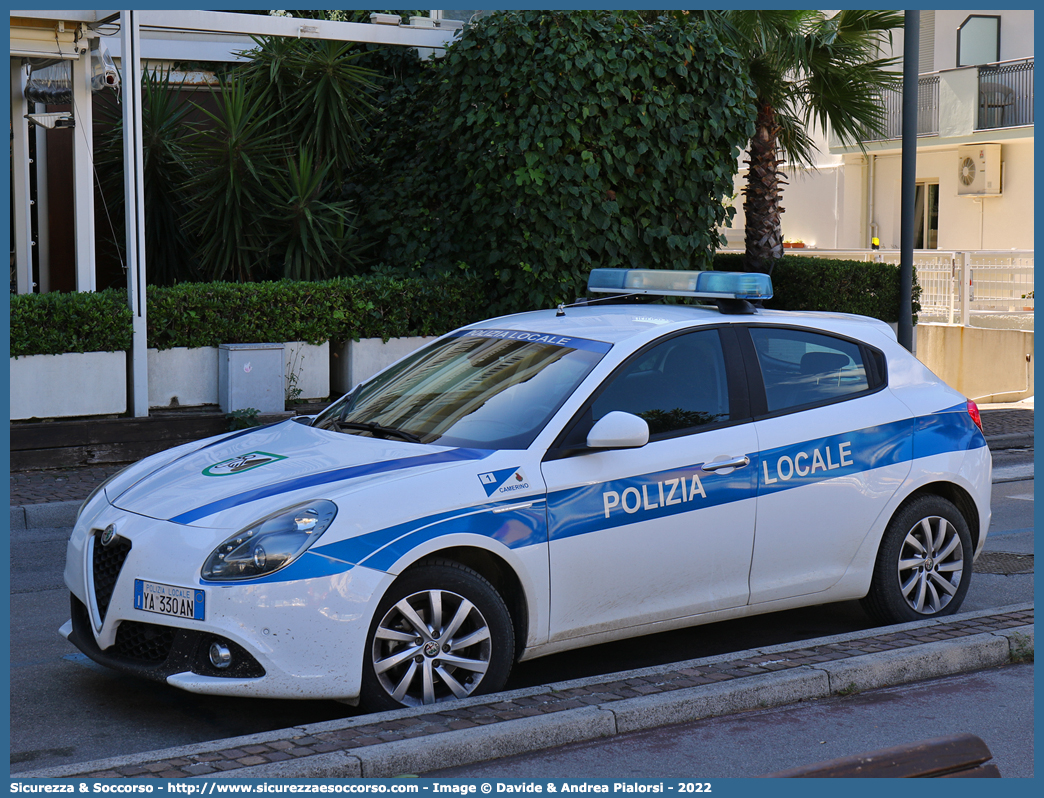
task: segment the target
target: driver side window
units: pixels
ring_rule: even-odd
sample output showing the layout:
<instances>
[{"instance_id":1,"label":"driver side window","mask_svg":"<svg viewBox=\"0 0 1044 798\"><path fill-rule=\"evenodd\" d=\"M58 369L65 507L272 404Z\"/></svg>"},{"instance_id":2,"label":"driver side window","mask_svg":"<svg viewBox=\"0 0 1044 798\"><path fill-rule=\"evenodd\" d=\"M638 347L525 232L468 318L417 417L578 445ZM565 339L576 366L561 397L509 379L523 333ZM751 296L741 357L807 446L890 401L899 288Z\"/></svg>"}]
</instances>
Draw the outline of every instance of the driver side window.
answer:
<instances>
[{"instance_id":1,"label":"driver side window","mask_svg":"<svg viewBox=\"0 0 1044 798\"><path fill-rule=\"evenodd\" d=\"M729 403L725 365L720 337L716 330L702 330L668 339L640 354L617 373L592 405L592 421L596 422L614 409L642 417L648 424L651 436L691 429L729 419Z\"/></svg>"}]
</instances>

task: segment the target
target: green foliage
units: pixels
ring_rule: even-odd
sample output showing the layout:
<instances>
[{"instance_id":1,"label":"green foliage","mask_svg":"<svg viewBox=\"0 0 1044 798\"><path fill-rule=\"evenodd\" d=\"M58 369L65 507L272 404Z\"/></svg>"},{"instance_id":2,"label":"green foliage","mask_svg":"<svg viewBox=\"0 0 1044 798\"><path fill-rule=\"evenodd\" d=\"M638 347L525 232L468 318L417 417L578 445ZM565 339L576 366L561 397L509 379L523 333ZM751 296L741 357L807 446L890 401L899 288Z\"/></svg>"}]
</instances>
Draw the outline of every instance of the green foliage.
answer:
<instances>
[{"instance_id":1,"label":"green foliage","mask_svg":"<svg viewBox=\"0 0 1044 798\"><path fill-rule=\"evenodd\" d=\"M649 24L632 12L518 12L492 13L469 26L464 36L387 110L375 142L377 159L351 178L365 229L379 248L374 255L406 272L454 274L461 265L490 286L489 306L495 312L552 305L580 294L588 271L595 266L653 266L663 268L706 268L719 241L716 229L733 215L720 200L731 192L740 147L753 132L752 96L739 57L724 47L707 26L665 17Z\"/></svg>"},{"instance_id":2,"label":"green foliage","mask_svg":"<svg viewBox=\"0 0 1044 798\"><path fill-rule=\"evenodd\" d=\"M354 43L277 37L255 40L257 47L245 53L250 59L238 72L238 77L260 101L258 112L317 161L326 163L336 178L355 161L358 143L363 139L363 121L374 108L369 96L376 88L377 73L356 63L366 53Z\"/></svg>"},{"instance_id":3,"label":"green foliage","mask_svg":"<svg viewBox=\"0 0 1044 798\"><path fill-rule=\"evenodd\" d=\"M10 295L10 353L13 357L41 354L56 354L68 352L115 351L127 350L131 343L131 312L127 304L126 293L115 288L95 293L59 293Z\"/></svg>"},{"instance_id":4,"label":"green foliage","mask_svg":"<svg viewBox=\"0 0 1044 798\"><path fill-rule=\"evenodd\" d=\"M200 109L210 120L193 138L191 151L193 176L187 187L191 200L191 209L185 222L196 231L200 242L199 256L202 273L210 280L231 279L245 281L265 276L261 257L267 246L267 231L264 222L269 207L268 186L274 178L282 145L281 131L272 126L272 115L261 115L262 99L251 94L245 82L233 79L221 89L211 92L217 110Z\"/></svg>"},{"instance_id":5,"label":"green foliage","mask_svg":"<svg viewBox=\"0 0 1044 798\"><path fill-rule=\"evenodd\" d=\"M216 346L222 343L236 343L300 341L316 344L329 340L343 341L369 337L394 337L441 334L487 315L479 286L472 281L463 280L435 282L419 278L353 277L317 282L286 281L248 284L221 283L193 284L148 288L148 345L158 348Z\"/></svg>"},{"instance_id":6,"label":"green foliage","mask_svg":"<svg viewBox=\"0 0 1044 798\"><path fill-rule=\"evenodd\" d=\"M845 10L832 13L816 10L766 10L734 9L702 12L705 20L745 59L756 94L757 115L756 130L747 145L747 169L744 206L746 262L745 270L764 271L782 255L781 204L785 175L780 169L783 160L814 165L816 147L809 131L817 125L837 136L842 143L863 145L861 140L867 130L880 131L886 116L880 98L883 91L899 87L902 74L895 69L902 59L880 57L891 39L892 30L903 26L903 13L890 11Z\"/></svg>"},{"instance_id":7,"label":"green foliage","mask_svg":"<svg viewBox=\"0 0 1044 798\"><path fill-rule=\"evenodd\" d=\"M173 286L148 286L147 291L147 341L150 348L218 346L223 343L246 343L300 341L316 344L329 340L347 341L371 337L383 338L438 335L489 316L482 284L467 278L435 281L422 278L401 279L384 276L338 278L320 282L287 281L243 284L229 283L185 283ZM128 350L131 340L131 316L124 291L113 289L96 293L11 295L11 356L71 352Z\"/></svg>"},{"instance_id":8,"label":"green foliage","mask_svg":"<svg viewBox=\"0 0 1044 798\"><path fill-rule=\"evenodd\" d=\"M240 75L215 94L216 112L202 110L213 123L195 136L192 149L194 175L188 186L193 208L185 220L198 232L200 266L209 279L247 281L277 277L292 279L318 279L338 273L345 264L356 259L352 245L353 215L346 201L333 198L334 186L328 175L335 161L316 167L316 156L306 146L298 150L288 145L290 132L270 105L270 98Z\"/></svg>"},{"instance_id":9,"label":"green foliage","mask_svg":"<svg viewBox=\"0 0 1044 798\"><path fill-rule=\"evenodd\" d=\"M898 321L900 296L900 267L895 264L867 262L788 255L773 264L771 271L774 293L774 298L765 303L766 307L779 310L808 310L850 313L873 317L890 323ZM722 271L743 271L744 254L718 253L714 260L714 269ZM920 309L919 297L922 291L914 274L913 311L915 317Z\"/></svg>"},{"instance_id":10,"label":"green foliage","mask_svg":"<svg viewBox=\"0 0 1044 798\"><path fill-rule=\"evenodd\" d=\"M320 282L202 283L147 287L147 345L157 348L217 346L223 343L246 343L300 341L316 344L326 341L437 335L491 316L485 284L467 276L433 279L377 276L339 278ZM123 290L112 289L96 293L62 293L11 295L11 356L93 351L121 351L131 347L131 317ZM822 310L863 314L894 323L898 318L899 270L896 265L835 260L790 255L776 263L773 273L775 296L767 307L789 310ZM713 260L717 270L738 271L743 255L720 253ZM920 288L914 279L914 313L918 312Z\"/></svg>"},{"instance_id":11,"label":"green foliage","mask_svg":"<svg viewBox=\"0 0 1044 798\"><path fill-rule=\"evenodd\" d=\"M781 152L786 159L812 166L817 151L808 131L815 125L830 129L844 144L857 144L868 130L879 131L886 117L879 97L882 91L901 87L901 57L881 58L891 40L893 30L903 29L903 12L867 10L843 10L832 13L815 10L762 10L734 9L725 11L705 11L704 17L728 43L744 54L759 102L771 107Z\"/></svg>"},{"instance_id":12,"label":"green foliage","mask_svg":"<svg viewBox=\"0 0 1044 798\"><path fill-rule=\"evenodd\" d=\"M343 263L355 260L358 247L354 239L354 217L347 202L329 198L327 177L331 163L318 168L308 151L302 150L297 161L288 161L286 171L278 170L272 176L270 203L263 220L270 237L267 250L282 256L281 273L283 277L298 280L310 280L337 273Z\"/></svg>"},{"instance_id":13,"label":"green foliage","mask_svg":"<svg viewBox=\"0 0 1044 798\"><path fill-rule=\"evenodd\" d=\"M260 412L257 408L250 407L233 411L225 415L229 423L229 431L236 431L260 426L260 421L258 417Z\"/></svg>"},{"instance_id":14,"label":"green foliage","mask_svg":"<svg viewBox=\"0 0 1044 798\"><path fill-rule=\"evenodd\" d=\"M197 243L190 228L182 220L188 208L184 190L191 177L187 141L195 128L187 117L193 106L182 96L180 85L169 85L169 73L153 73L145 69L142 74L143 198L145 225L145 255L150 281L162 284L195 277L195 249ZM121 254L125 251L125 229L122 108L98 103L99 115L109 124L97 134L96 164L107 213L114 245Z\"/></svg>"}]
</instances>

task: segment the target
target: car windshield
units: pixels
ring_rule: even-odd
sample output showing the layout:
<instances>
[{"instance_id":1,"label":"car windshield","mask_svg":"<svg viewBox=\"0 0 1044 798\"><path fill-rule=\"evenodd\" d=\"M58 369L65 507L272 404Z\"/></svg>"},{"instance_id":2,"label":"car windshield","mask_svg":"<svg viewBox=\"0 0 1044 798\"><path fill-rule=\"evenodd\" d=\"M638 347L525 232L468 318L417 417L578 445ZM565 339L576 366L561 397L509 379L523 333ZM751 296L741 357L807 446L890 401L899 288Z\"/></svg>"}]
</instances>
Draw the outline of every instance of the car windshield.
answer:
<instances>
[{"instance_id":1,"label":"car windshield","mask_svg":"<svg viewBox=\"0 0 1044 798\"><path fill-rule=\"evenodd\" d=\"M312 426L354 434L426 443L479 448L526 449L552 416L606 352L610 344L519 332L497 335L497 331L475 330L436 342L362 385L326 409Z\"/></svg>"}]
</instances>

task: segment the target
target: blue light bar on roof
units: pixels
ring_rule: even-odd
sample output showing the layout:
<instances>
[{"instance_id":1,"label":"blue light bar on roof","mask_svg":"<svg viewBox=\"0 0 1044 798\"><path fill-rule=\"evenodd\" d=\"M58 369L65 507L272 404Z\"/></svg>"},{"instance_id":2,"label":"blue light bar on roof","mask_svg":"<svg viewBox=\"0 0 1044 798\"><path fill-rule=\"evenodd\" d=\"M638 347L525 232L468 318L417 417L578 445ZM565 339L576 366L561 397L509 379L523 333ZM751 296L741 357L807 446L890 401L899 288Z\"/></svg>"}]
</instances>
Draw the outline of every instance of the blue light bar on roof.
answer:
<instances>
[{"instance_id":1,"label":"blue light bar on roof","mask_svg":"<svg viewBox=\"0 0 1044 798\"><path fill-rule=\"evenodd\" d=\"M594 293L641 294L665 296L683 296L696 298L761 300L770 299L773 295L770 275L759 273L602 268L592 270L589 277L588 290Z\"/></svg>"}]
</instances>

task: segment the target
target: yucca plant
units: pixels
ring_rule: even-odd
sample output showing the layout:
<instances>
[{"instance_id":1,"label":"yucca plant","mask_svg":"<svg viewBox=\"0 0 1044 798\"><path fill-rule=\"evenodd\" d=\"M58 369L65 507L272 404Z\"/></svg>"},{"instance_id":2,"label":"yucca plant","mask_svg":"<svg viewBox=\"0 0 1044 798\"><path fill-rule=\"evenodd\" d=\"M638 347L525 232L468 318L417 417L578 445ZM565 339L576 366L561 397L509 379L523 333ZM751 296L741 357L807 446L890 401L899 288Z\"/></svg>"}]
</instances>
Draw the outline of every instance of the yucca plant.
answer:
<instances>
[{"instance_id":1,"label":"yucca plant","mask_svg":"<svg viewBox=\"0 0 1044 798\"><path fill-rule=\"evenodd\" d=\"M142 74L143 177L145 232L145 261L150 283L167 285L197 278L195 257L196 239L191 228L182 222L188 206L185 188L192 178L186 141L195 129L189 116L194 106L183 96L181 84L170 84L169 72L152 72L145 70ZM103 213L111 225L112 242L122 254L125 246L123 143L123 122L121 108L99 104L100 114L109 124L97 137L96 163L104 205Z\"/></svg>"},{"instance_id":2,"label":"yucca plant","mask_svg":"<svg viewBox=\"0 0 1044 798\"><path fill-rule=\"evenodd\" d=\"M317 160L329 164L331 175L338 180L354 163L365 136L364 120L374 109L370 96L378 87L379 74L355 63L367 53L354 43L301 39L255 39L258 47L248 52L251 59L239 72L240 79L248 83L262 113L271 114L272 118L296 144L309 150Z\"/></svg>"},{"instance_id":3,"label":"yucca plant","mask_svg":"<svg viewBox=\"0 0 1044 798\"><path fill-rule=\"evenodd\" d=\"M331 164L317 167L313 156L303 148L295 160L289 160L286 169L275 171L266 227L273 236L269 245L268 260L274 268L281 267L281 277L298 280L315 280L335 275L346 263L354 264L358 260L353 247L354 217L348 202L328 198L329 186L327 178Z\"/></svg>"},{"instance_id":4,"label":"yucca plant","mask_svg":"<svg viewBox=\"0 0 1044 798\"><path fill-rule=\"evenodd\" d=\"M261 112L262 100L251 93L244 81L234 78L212 94L216 108L215 112L196 106L210 121L210 125L200 130L191 140L191 163L194 174L187 187L192 197L192 205L184 220L196 233L200 243L198 254L201 272L209 280L251 281L269 276L266 258L270 235L266 226L270 188L282 165L287 147L283 130L273 124L273 114Z\"/></svg>"}]
</instances>

